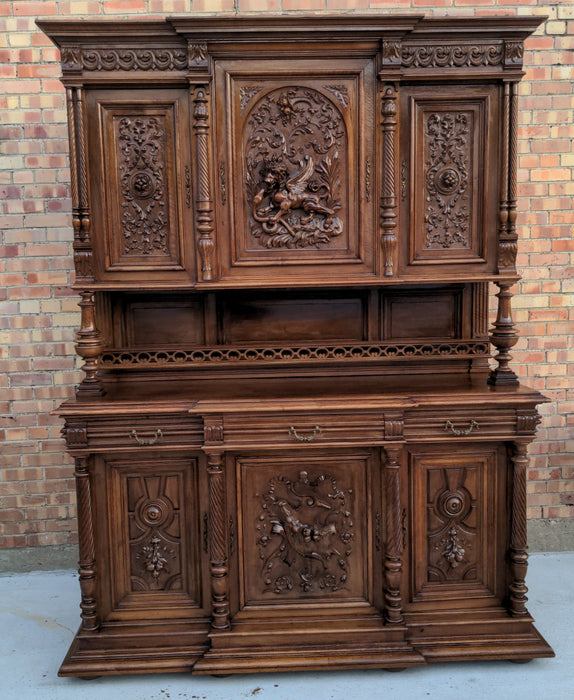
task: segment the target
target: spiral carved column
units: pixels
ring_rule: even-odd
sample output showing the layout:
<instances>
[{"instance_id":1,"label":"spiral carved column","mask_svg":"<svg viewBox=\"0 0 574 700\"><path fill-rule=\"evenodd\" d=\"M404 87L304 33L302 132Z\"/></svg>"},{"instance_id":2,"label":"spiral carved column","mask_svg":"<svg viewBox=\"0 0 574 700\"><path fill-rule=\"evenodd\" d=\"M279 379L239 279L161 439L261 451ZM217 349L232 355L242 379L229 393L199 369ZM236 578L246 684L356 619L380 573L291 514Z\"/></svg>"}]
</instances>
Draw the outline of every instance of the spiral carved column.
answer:
<instances>
[{"instance_id":1,"label":"spiral carved column","mask_svg":"<svg viewBox=\"0 0 574 700\"><path fill-rule=\"evenodd\" d=\"M385 588L384 592L387 621L392 624L401 623L403 619L402 614L402 601L400 589L402 570L402 543L399 468L399 458L402 446L385 446L386 462L384 470L386 502L385 507L386 537L384 566L385 582Z\"/></svg>"},{"instance_id":2,"label":"spiral carved column","mask_svg":"<svg viewBox=\"0 0 574 700\"><path fill-rule=\"evenodd\" d=\"M227 520L225 502L225 477L222 460L223 452L208 452L209 506L209 547L212 605L212 629L217 630L224 630L230 628L229 612L227 534L226 527Z\"/></svg>"},{"instance_id":3,"label":"spiral carved column","mask_svg":"<svg viewBox=\"0 0 574 700\"><path fill-rule=\"evenodd\" d=\"M212 281L214 277L214 249L213 232L214 228L213 205L211 191L211 176L209 146L209 129L208 84L196 86L193 100L194 108L193 114L194 120L193 126L195 134L197 196L196 201L196 224L199 238L197 243L200 261L200 276L202 281Z\"/></svg>"},{"instance_id":4,"label":"spiral carved column","mask_svg":"<svg viewBox=\"0 0 574 700\"><path fill-rule=\"evenodd\" d=\"M390 83L383 86L382 118L383 150L383 185L382 189L380 225L382 234L382 242L384 266L384 276L394 276L394 262L397 243L396 231L397 225L397 210L396 169L395 164L397 148L396 144L397 130L397 90L395 85Z\"/></svg>"},{"instance_id":5,"label":"spiral carved column","mask_svg":"<svg viewBox=\"0 0 574 700\"><path fill-rule=\"evenodd\" d=\"M90 480L88 468L88 459L84 457L75 457L75 471L77 498L79 544L79 580L81 592L81 608L82 628L87 631L96 631L99 627L96 598L96 585L97 581L96 572L95 550Z\"/></svg>"},{"instance_id":6,"label":"spiral carved column","mask_svg":"<svg viewBox=\"0 0 574 700\"><path fill-rule=\"evenodd\" d=\"M513 463L512 515L511 524L510 563L511 578L509 608L512 615L518 617L529 615L526 606L528 589L525 583L528 562L527 541L527 513L526 474L528 465L527 444L522 442L515 442L514 447L514 452L511 458Z\"/></svg>"}]
</instances>

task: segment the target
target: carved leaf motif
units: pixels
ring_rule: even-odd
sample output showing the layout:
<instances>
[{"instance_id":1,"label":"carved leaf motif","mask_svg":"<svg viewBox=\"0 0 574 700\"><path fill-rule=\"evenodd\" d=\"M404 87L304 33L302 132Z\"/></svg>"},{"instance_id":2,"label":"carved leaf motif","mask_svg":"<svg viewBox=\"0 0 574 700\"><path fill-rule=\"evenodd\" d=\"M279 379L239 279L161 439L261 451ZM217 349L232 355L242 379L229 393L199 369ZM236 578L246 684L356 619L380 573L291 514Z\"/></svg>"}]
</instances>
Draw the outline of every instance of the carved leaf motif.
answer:
<instances>
[{"instance_id":1,"label":"carved leaf motif","mask_svg":"<svg viewBox=\"0 0 574 700\"><path fill-rule=\"evenodd\" d=\"M259 93L263 88L259 86L242 86L239 91L240 95L240 108L243 112L247 107L252 98Z\"/></svg>"},{"instance_id":2,"label":"carved leaf motif","mask_svg":"<svg viewBox=\"0 0 574 700\"><path fill-rule=\"evenodd\" d=\"M137 70L146 71L155 70L159 71L180 70L187 68L187 56L185 50L181 49L125 49L121 50L101 49L76 49L74 54L70 53L72 49L63 49L62 60L64 70L77 66L89 71L132 71Z\"/></svg>"},{"instance_id":3,"label":"carved leaf motif","mask_svg":"<svg viewBox=\"0 0 574 700\"><path fill-rule=\"evenodd\" d=\"M164 124L160 117L124 117L119 122L118 144L121 150L120 178L122 214L121 218L124 254L136 254L145 255L162 253L168 255L168 213L165 188L166 156L167 144Z\"/></svg>"},{"instance_id":4,"label":"carved leaf motif","mask_svg":"<svg viewBox=\"0 0 574 700\"><path fill-rule=\"evenodd\" d=\"M324 88L332 93L339 101L343 107L347 108L349 99L347 87L344 85L329 85Z\"/></svg>"},{"instance_id":5,"label":"carved leaf motif","mask_svg":"<svg viewBox=\"0 0 574 700\"><path fill-rule=\"evenodd\" d=\"M304 593L318 594L327 589L334 592L345 588L348 577L348 561L354 536L353 516L349 509L348 498L351 491L341 491L332 475L326 474L311 479L306 471L301 471L297 480L293 481L286 477L275 477L270 480L267 490L262 496L262 508L258 517L257 542L265 593L281 594L297 588Z\"/></svg>"},{"instance_id":6,"label":"carved leaf motif","mask_svg":"<svg viewBox=\"0 0 574 700\"><path fill-rule=\"evenodd\" d=\"M470 148L470 131L472 123L472 114L464 112L441 112L431 114L426 120L425 141L426 160L425 164L426 204L425 210L426 248L450 248L456 245L468 248L469 223L469 174L471 153Z\"/></svg>"},{"instance_id":7,"label":"carved leaf motif","mask_svg":"<svg viewBox=\"0 0 574 700\"><path fill-rule=\"evenodd\" d=\"M502 44L494 45L440 46L404 46L401 53L402 65L411 68L444 67L464 67L494 66L502 64L504 57L504 48Z\"/></svg>"},{"instance_id":8,"label":"carved leaf motif","mask_svg":"<svg viewBox=\"0 0 574 700\"><path fill-rule=\"evenodd\" d=\"M182 583L181 570L181 539L179 505L176 495L180 486L176 475L164 477L129 477L127 483L128 491L129 544L131 556L131 578L132 590L164 590L181 588Z\"/></svg>"},{"instance_id":9,"label":"carved leaf motif","mask_svg":"<svg viewBox=\"0 0 574 700\"><path fill-rule=\"evenodd\" d=\"M476 561L472 556L473 546L477 535L475 517L476 504L472 494L474 469L451 468L439 470L429 470L428 515L428 581L437 581L471 580L476 577Z\"/></svg>"},{"instance_id":10,"label":"carved leaf motif","mask_svg":"<svg viewBox=\"0 0 574 700\"><path fill-rule=\"evenodd\" d=\"M250 213L249 226L252 236L267 248L282 247L292 249L326 245L343 232L343 220L336 214L342 207L342 186L340 176L340 160L346 161L346 135L342 115L332 102L319 92L310 88L287 87L269 92L256 103L245 124L245 138L244 142L247 206ZM348 99L338 85L339 99Z\"/></svg>"}]
</instances>

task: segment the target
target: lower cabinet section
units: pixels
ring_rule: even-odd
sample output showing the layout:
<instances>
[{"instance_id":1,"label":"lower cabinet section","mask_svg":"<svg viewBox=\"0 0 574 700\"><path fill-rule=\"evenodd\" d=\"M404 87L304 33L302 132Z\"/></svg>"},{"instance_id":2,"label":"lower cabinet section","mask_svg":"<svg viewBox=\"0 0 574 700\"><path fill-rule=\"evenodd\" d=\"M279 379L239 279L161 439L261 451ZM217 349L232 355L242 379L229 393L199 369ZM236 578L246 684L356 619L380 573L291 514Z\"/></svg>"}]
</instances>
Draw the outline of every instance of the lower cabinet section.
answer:
<instances>
[{"instance_id":1,"label":"lower cabinet section","mask_svg":"<svg viewBox=\"0 0 574 700\"><path fill-rule=\"evenodd\" d=\"M440 442L406 442L401 436L378 445L338 447L311 440L293 448L225 449L223 419L221 432L208 432L211 442L185 452L143 443L138 450L76 455L83 624L60 671L62 675L89 676L114 673L184 671L209 674L336 668L403 668L432 661L481 658L527 660L553 652L536 631L525 607L526 541L524 504L526 445L519 441L453 439Z\"/></svg>"}]
</instances>

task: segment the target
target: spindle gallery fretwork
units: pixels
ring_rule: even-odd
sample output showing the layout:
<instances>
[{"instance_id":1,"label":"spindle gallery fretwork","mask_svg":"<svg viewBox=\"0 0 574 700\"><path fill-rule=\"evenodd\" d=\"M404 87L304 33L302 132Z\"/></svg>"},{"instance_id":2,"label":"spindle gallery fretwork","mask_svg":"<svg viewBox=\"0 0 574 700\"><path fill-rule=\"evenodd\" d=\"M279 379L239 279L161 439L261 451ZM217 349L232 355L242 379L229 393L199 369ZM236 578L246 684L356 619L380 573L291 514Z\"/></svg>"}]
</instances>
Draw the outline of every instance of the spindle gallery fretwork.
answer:
<instances>
[{"instance_id":1,"label":"spindle gallery fretwork","mask_svg":"<svg viewBox=\"0 0 574 700\"><path fill-rule=\"evenodd\" d=\"M510 305L518 243L516 173L518 108L524 43L541 18L515 17L425 19L422 15L345 15L234 16L38 23L60 49L69 120L74 263L82 314L76 342L85 375L74 397L60 407L67 447L76 462L82 624L59 673L84 677L120 673L183 671L215 675L260 671L380 668L398 669L437 661L479 659L524 661L554 653L535 629L527 610L526 485L529 443L534 440L541 394L520 385L509 355L518 338ZM498 285L498 314L489 335L487 314L489 283Z\"/></svg>"}]
</instances>

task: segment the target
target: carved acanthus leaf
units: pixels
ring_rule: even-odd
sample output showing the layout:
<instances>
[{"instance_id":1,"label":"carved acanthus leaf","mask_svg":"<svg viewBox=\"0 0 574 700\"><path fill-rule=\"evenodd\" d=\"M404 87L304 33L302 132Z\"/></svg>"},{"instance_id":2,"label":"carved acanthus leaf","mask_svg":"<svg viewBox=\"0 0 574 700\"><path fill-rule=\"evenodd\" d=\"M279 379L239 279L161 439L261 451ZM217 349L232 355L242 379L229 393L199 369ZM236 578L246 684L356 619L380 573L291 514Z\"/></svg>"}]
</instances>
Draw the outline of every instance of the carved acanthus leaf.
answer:
<instances>
[{"instance_id":1,"label":"carved acanthus leaf","mask_svg":"<svg viewBox=\"0 0 574 700\"><path fill-rule=\"evenodd\" d=\"M61 53L62 67L64 71L82 69L88 71L163 71L182 70L187 68L187 55L184 49L163 48L147 49L84 49L76 47L63 47Z\"/></svg>"},{"instance_id":2,"label":"carved acanthus leaf","mask_svg":"<svg viewBox=\"0 0 574 700\"><path fill-rule=\"evenodd\" d=\"M417 45L402 46L401 59L403 67L415 68L466 67L498 66L504 62L504 47L502 43L489 45L463 45L421 46Z\"/></svg>"}]
</instances>

